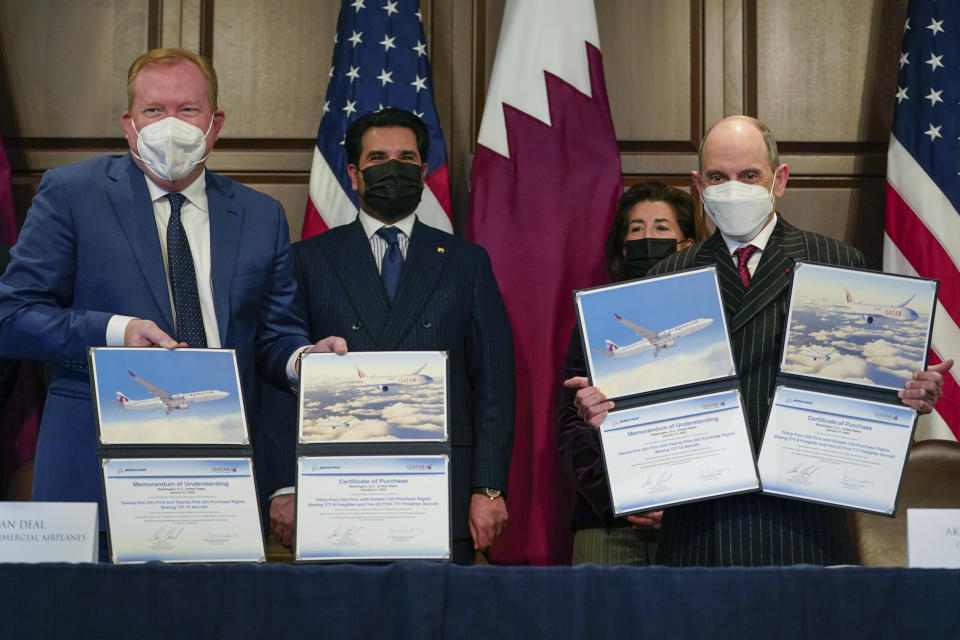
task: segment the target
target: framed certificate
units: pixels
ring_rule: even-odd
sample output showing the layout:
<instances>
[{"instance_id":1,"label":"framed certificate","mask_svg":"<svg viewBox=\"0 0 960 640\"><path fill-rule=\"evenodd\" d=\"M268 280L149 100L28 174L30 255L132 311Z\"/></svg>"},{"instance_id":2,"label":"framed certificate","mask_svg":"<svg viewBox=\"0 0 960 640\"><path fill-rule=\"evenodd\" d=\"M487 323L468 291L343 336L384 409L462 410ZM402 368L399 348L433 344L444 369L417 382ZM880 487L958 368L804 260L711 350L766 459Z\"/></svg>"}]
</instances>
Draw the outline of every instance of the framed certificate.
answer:
<instances>
[{"instance_id":1,"label":"framed certificate","mask_svg":"<svg viewBox=\"0 0 960 640\"><path fill-rule=\"evenodd\" d=\"M111 556L114 563L167 562L264 561L263 536L254 486L252 463L249 458L225 458L107 458L102 460L102 467Z\"/></svg>"},{"instance_id":2,"label":"framed certificate","mask_svg":"<svg viewBox=\"0 0 960 640\"><path fill-rule=\"evenodd\" d=\"M822 503L893 516L906 458L911 444L917 413L909 407L780 386L776 389L757 464L764 493Z\"/></svg>"},{"instance_id":3,"label":"framed certificate","mask_svg":"<svg viewBox=\"0 0 960 640\"><path fill-rule=\"evenodd\" d=\"M752 447L738 389L627 409L611 411L600 426L600 434L607 476L615 515L620 516L687 502L758 490L759 482Z\"/></svg>"},{"instance_id":4,"label":"framed certificate","mask_svg":"<svg viewBox=\"0 0 960 640\"><path fill-rule=\"evenodd\" d=\"M235 352L224 349L92 348L89 354L91 380L100 446L160 446L165 445L248 446L249 439Z\"/></svg>"},{"instance_id":5,"label":"framed certificate","mask_svg":"<svg viewBox=\"0 0 960 640\"><path fill-rule=\"evenodd\" d=\"M299 425L299 444L310 445L384 442L403 443L447 442L449 433L447 388L448 366L446 353L441 351L417 351L413 352L352 352L347 355L305 353L301 360L301 375Z\"/></svg>"},{"instance_id":6,"label":"framed certificate","mask_svg":"<svg viewBox=\"0 0 960 640\"><path fill-rule=\"evenodd\" d=\"M676 388L730 378L736 374L719 287L714 266L577 291L574 296L585 357L590 379L608 398L619 399L671 388Z\"/></svg>"},{"instance_id":7,"label":"framed certificate","mask_svg":"<svg viewBox=\"0 0 960 640\"><path fill-rule=\"evenodd\" d=\"M873 390L888 390L888 395L903 388L915 371L925 369L939 282L932 280L802 262L797 262L794 269L784 344L780 366L782 374L801 377L812 381L839 382Z\"/></svg>"},{"instance_id":8,"label":"framed certificate","mask_svg":"<svg viewBox=\"0 0 960 640\"><path fill-rule=\"evenodd\" d=\"M384 455L380 456L327 456L301 457L298 461L295 558L299 561L317 561L423 559L447 560L451 554L449 457L445 455Z\"/></svg>"}]
</instances>

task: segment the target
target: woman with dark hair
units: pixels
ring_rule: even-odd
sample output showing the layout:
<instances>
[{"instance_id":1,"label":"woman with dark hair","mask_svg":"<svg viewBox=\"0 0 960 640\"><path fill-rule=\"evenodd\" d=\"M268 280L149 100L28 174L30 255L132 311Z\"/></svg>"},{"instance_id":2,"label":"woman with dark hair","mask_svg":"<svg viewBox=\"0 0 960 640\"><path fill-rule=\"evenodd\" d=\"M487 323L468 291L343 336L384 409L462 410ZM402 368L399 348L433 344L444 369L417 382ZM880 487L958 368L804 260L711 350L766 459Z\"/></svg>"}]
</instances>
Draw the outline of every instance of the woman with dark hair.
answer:
<instances>
[{"instance_id":1,"label":"woman with dark hair","mask_svg":"<svg viewBox=\"0 0 960 640\"><path fill-rule=\"evenodd\" d=\"M557 418L558 450L564 466L578 493L577 505L572 526L574 530L573 564L592 563L600 565L644 565L653 563L662 510L615 518L610 500L598 432L580 419L573 402L576 390L563 388ZM672 253L692 244L703 235L702 226L697 223L691 198L684 192L657 181L632 186L619 199L615 218L606 241L605 252L606 267L611 280L615 282L644 276L649 268ZM563 379L587 375L579 332L575 329L567 354Z\"/></svg>"}]
</instances>

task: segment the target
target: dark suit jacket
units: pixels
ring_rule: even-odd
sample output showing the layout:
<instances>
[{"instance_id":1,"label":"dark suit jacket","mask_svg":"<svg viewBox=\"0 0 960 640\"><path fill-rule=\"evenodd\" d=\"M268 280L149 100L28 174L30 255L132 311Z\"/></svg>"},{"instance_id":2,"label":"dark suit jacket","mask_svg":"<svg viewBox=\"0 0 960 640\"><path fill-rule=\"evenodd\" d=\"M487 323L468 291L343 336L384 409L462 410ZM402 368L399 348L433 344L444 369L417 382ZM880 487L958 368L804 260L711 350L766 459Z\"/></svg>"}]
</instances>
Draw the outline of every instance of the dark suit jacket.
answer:
<instances>
[{"instance_id":1,"label":"dark suit jacket","mask_svg":"<svg viewBox=\"0 0 960 640\"><path fill-rule=\"evenodd\" d=\"M15 388L19 366L19 361L7 358L0 358L0 411L2 411L7 401ZM4 244L0 244L0 276L4 272L9 262L9 247Z\"/></svg>"},{"instance_id":2,"label":"dark suit jacket","mask_svg":"<svg viewBox=\"0 0 960 640\"><path fill-rule=\"evenodd\" d=\"M447 350L449 357L454 539L468 538L467 513L471 487L488 487L506 491L513 442L515 397L512 331L487 253L479 246L415 221L393 306L388 304L370 247L359 220L294 244L297 309L307 323L309 335L314 341L330 335L344 336L351 351L418 350ZM285 422L286 443L278 443L279 453L288 457L292 478L296 410L292 398L278 398L283 406L275 414Z\"/></svg>"},{"instance_id":3,"label":"dark suit jacket","mask_svg":"<svg viewBox=\"0 0 960 640\"><path fill-rule=\"evenodd\" d=\"M780 217L748 287L744 287L719 231L706 240L662 261L651 270L649 276L715 264L730 332L748 424L755 452L759 450L777 374L785 324L792 265L796 259L839 266L863 267L865 263L861 252L838 241L794 228ZM676 507L665 511L657 562L672 565L729 566L733 565L840 564L856 562L844 510L755 494L748 494Z\"/></svg>"},{"instance_id":4,"label":"dark suit jacket","mask_svg":"<svg viewBox=\"0 0 960 640\"><path fill-rule=\"evenodd\" d=\"M157 225L143 173L128 154L98 158L45 172L6 272L0 281L0 356L53 362L54 368L40 430L32 496L40 500L99 501L101 489L86 359L88 346L104 346L107 323L114 313L150 319L171 336L175 332ZM290 354L307 342L304 324L293 313L294 288L287 223L278 201L209 171L206 180L210 226L212 289L222 347L236 349L245 398L255 398L255 365L276 384L286 384L285 367Z\"/></svg>"}]
</instances>

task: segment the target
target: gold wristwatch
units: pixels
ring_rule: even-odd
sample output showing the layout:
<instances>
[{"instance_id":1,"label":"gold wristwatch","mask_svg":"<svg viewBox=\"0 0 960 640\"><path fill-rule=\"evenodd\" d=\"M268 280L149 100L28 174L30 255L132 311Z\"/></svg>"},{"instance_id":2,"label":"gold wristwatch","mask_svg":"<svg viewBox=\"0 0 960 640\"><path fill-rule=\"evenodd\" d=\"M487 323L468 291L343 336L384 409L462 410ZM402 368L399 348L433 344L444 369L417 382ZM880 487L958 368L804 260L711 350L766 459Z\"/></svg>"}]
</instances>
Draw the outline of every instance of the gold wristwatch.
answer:
<instances>
[{"instance_id":1,"label":"gold wristwatch","mask_svg":"<svg viewBox=\"0 0 960 640\"><path fill-rule=\"evenodd\" d=\"M494 500L502 497L502 490L494 489L486 487L477 487L472 490L472 493L477 494L481 494L487 496L490 500Z\"/></svg>"}]
</instances>

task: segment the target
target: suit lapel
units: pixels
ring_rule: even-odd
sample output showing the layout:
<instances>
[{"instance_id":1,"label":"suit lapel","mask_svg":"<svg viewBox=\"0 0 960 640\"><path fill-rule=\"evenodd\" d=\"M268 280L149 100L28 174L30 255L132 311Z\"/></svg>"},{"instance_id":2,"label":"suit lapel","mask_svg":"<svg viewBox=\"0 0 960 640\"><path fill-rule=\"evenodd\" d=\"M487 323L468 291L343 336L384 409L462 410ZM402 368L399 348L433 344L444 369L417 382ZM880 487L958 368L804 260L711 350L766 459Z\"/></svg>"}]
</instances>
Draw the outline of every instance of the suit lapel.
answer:
<instances>
[{"instance_id":1,"label":"suit lapel","mask_svg":"<svg viewBox=\"0 0 960 640\"><path fill-rule=\"evenodd\" d=\"M745 325L752 317L779 298L790 285L793 261L806 257L801 232L787 223L781 217L778 221L764 251L739 307L730 319L730 332L733 333Z\"/></svg>"},{"instance_id":2,"label":"suit lapel","mask_svg":"<svg viewBox=\"0 0 960 640\"><path fill-rule=\"evenodd\" d=\"M136 166L128 153L114 163L108 175L111 181L106 187L121 228L131 247L147 286L163 316L167 325L164 329L169 332L173 327L173 319L166 276L166 269L161 249L156 220L143 172Z\"/></svg>"},{"instance_id":3,"label":"suit lapel","mask_svg":"<svg viewBox=\"0 0 960 640\"><path fill-rule=\"evenodd\" d=\"M239 248L244 212L235 206L232 190L228 183L215 174L207 171L206 176L207 199L210 230L211 276L214 305L221 344L225 344L230 316L230 290Z\"/></svg>"},{"instance_id":4,"label":"suit lapel","mask_svg":"<svg viewBox=\"0 0 960 640\"><path fill-rule=\"evenodd\" d=\"M379 274L371 251L370 244L358 219L348 225L341 237L337 238L337 242L330 242L327 247L331 265L361 322L378 341L390 310Z\"/></svg>"},{"instance_id":5,"label":"suit lapel","mask_svg":"<svg viewBox=\"0 0 960 640\"><path fill-rule=\"evenodd\" d=\"M417 220L414 225L395 300L379 342L382 349L394 349L416 319L433 290L447 260L448 240L449 236L430 227Z\"/></svg>"},{"instance_id":6,"label":"suit lapel","mask_svg":"<svg viewBox=\"0 0 960 640\"><path fill-rule=\"evenodd\" d=\"M742 303L743 298L746 291L741 281L725 243L719 232L715 232L704 244L698 254L693 266L715 266L717 270L717 275L727 317L731 318L736 314Z\"/></svg>"}]
</instances>

